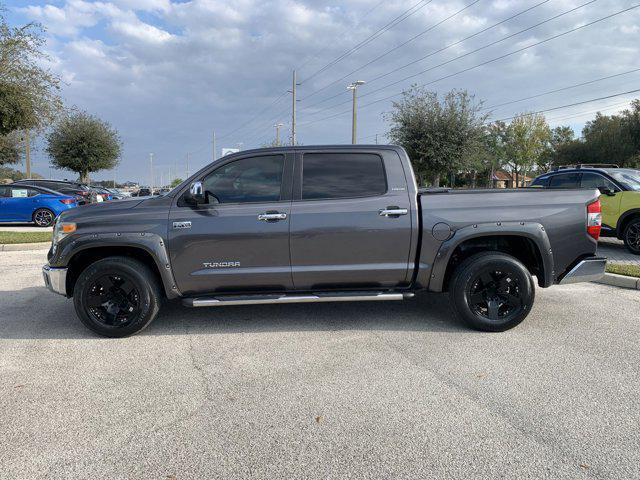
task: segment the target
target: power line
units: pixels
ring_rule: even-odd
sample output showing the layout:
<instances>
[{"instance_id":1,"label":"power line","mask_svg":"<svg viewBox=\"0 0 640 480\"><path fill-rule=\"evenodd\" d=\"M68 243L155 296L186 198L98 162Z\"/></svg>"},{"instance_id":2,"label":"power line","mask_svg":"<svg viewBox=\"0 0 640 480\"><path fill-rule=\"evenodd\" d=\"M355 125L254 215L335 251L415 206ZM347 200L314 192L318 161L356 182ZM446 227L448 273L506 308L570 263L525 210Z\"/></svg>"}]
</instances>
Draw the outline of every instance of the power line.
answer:
<instances>
[{"instance_id":1,"label":"power line","mask_svg":"<svg viewBox=\"0 0 640 480\"><path fill-rule=\"evenodd\" d=\"M434 0L420 0L420 1L393 19L371 35L350 49L344 52L340 55L300 82L302 84L315 77L332 66L338 63L345 58L373 41L384 33L402 22L420 10L433 1Z\"/></svg>"},{"instance_id":2,"label":"power line","mask_svg":"<svg viewBox=\"0 0 640 480\"><path fill-rule=\"evenodd\" d=\"M254 121L258 118L269 109L281 100L288 92L286 91L281 94L274 100L249 120L236 128L218 137L218 141L235 133L240 130Z\"/></svg>"},{"instance_id":3,"label":"power line","mask_svg":"<svg viewBox=\"0 0 640 480\"><path fill-rule=\"evenodd\" d=\"M426 29L413 36L404 42L383 53L352 71L317 90L309 94L301 100L304 100L311 97L337 83L342 81L355 73L356 73L386 56L420 37L461 13L482 0L475 0L444 19L432 25ZM540 5L549 1L550 0L545 0L537 5Z\"/></svg>"},{"instance_id":4,"label":"power line","mask_svg":"<svg viewBox=\"0 0 640 480\"><path fill-rule=\"evenodd\" d=\"M550 117L546 118L547 122L556 122L591 114L613 109L615 108L619 109L623 106L628 106L630 102L627 101L618 103L607 105L601 108L596 109L592 109L588 111L584 111L579 113L566 115L566 114L556 117Z\"/></svg>"},{"instance_id":5,"label":"power line","mask_svg":"<svg viewBox=\"0 0 640 480\"><path fill-rule=\"evenodd\" d=\"M636 72L640 71L640 68L636 68L631 70L607 76L584 82L571 85L534 95L518 99L505 102L487 107L484 107L480 110L489 110L516 103L563 91L569 90L570 89L588 85Z\"/></svg>"},{"instance_id":6,"label":"power line","mask_svg":"<svg viewBox=\"0 0 640 480\"><path fill-rule=\"evenodd\" d=\"M311 61L319 57L319 55L327 51L330 45L325 45L325 47L317 51L316 54L311 55L301 64L295 70L301 70L305 66ZM382 0L375 5L375 6L370 9L361 17L359 21L356 22L356 25L360 25L365 18L366 18L381 5L388 0ZM352 27L349 25L342 30L343 35L348 31Z\"/></svg>"},{"instance_id":7,"label":"power line","mask_svg":"<svg viewBox=\"0 0 640 480\"><path fill-rule=\"evenodd\" d=\"M486 65L548 42L574 32L611 18L634 9L640 7L640 3L633 6L571 29L515 50L464 69L441 77L419 86L424 87L432 84L472 70ZM388 100L402 94L404 92L399 92L365 104L360 107L362 108ZM321 119L309 121L305 124L309 124L325 120L331 119L349 112L349 109ZM380 88L372 92L368 92L361 96L364 97L384 89L393 84ZM349 102L342 102L329 108L332 108L342 105Z\"/></svg>"},{"instance_id":8,"label":"power line","mask_svg":"<svg viewBox=\"0 0 640 480\"><path fill-rule=\"evenodd\" d=\"M599 0L590 0L590 1L551 17L534 25L513 33L463 54L436 65L424 70L387 84L381 87L362 95L363 97L368 96L395 85L461 59L497 44L538 27L593 3ZM453 43L413 61L371 79L368 83L372 83L400 70L417 63L458 44L472 37L466 37L466 38ZM346 101L320 110L313 113L316 114L346 103ZM566 34L584 27L591 24L586 24L568 32L563 33L562 35ZM334 96L317 103L314 106L336 97ZM543 43L557 37L552 37L536 44ZM517 50L513 53L517 53L522 50Z\"/></svg>"},{"instance_id":9,"label":"power line","mask_svg":"<svg viewBox=\"0 0 640 480\"><path fill-rule=\"evenodd\" d=\"M624 95L629 95L635 93L640 92L640 89L636 89L628 91L600 97L583 101L550 108L528 113L534 115L562 109L585 104L590 103L596 101L608 99L613 98ZM508 117L502 118L496 121L504 121L511 120L518 117L520 115L515 115Z\"/></svg>"}]
</instances>

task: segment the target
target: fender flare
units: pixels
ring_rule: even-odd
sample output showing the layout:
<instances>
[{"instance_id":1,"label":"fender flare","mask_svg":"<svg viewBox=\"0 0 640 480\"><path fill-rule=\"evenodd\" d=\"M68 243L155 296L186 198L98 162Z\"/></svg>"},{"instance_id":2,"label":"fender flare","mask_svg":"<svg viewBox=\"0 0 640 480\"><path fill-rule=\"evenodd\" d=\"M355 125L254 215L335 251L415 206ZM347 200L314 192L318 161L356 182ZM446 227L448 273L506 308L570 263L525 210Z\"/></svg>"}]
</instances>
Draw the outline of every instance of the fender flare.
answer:
<instances>
[{"instance_id":1,"label":"fender flare","mask_svg":"<svg viewBox=\"0 0 640 480\"><path fill-rule=\"evenodd\" d=\"M555 276L553 255L550 242L543 225L538 223L518 222L498 222L492 223L476 224L464 227L456 231L450 239L442 243L435 258L428 287L429 291L439 292L443 290L446 272L452 255L456 248L464 242L476 238L494 236L506 236L523 237L531 240L538 249L543 265L543 278L537 280L541 287L547 287L553 284Z\"/></svg>"},{"instance_id":2,"label":"fender flare","mask_svg":"<svg viewBox=\"0 0 640 480\"><path fill-rule=\"evenodd\" d=\"M49 265L66 267L73 257L83 251L99 248L110 247L128 247L145 251L152 257L160 276L166 294L169 299L176 298L181 296L176 284L164 238L156 234L144 232L134 233L107 233L87 234L70 238L68 242L58 246L61 247L53 252L49 261Z\"/></svg>"}]
</instances>

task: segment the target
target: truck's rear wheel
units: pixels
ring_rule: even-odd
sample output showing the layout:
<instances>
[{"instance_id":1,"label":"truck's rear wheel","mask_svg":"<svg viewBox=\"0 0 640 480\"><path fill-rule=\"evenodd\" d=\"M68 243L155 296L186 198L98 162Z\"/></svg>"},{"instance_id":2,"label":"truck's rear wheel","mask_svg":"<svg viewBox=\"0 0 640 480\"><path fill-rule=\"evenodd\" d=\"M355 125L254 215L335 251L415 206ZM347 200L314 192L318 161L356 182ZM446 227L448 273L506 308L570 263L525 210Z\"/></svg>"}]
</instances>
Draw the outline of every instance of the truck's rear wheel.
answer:
<instances>
[{"instance_id":1,"label":"truck's rear wheel","mask_svg":"<svg viewBox=\"0 0 640 480\"><path fill-rule=\"evenodd\" d=\"M455 312L466 324L475 329L486 331L505 331L521 323L528 315L533 305L535 294L535 286L531 275L525 266L515 258L509 255L497 252L486 252L472 256L461 263L455 271L450 284L450 294Z\"/></svg>"},{"instance_id":2,"label":"truck's rear wheel","mask_svg":"<svg viewBox=\"0 0 640 480\"><path fill-rule=\"evenodd\" d=\"M74 290L74 305L78 316L84 325L100 335L111 337L123 337L139 332L149 325L157 316L162 298L159 286L154 274L146 265L134 259L123 257L107 257L88 266L80 275L76 282Z\"/></svg>"},{"instance_id":3,"label":"truck's rear wheel","mask_svg":"<svg viewBox=\"0 0 640 480\"><path fill-rule=\"evenodd\" d=\"M629 222L625 228L623 238L625 245L630 252L637 255L640 255L640 218L635 218Z\"/></svg>"}]
</instances>

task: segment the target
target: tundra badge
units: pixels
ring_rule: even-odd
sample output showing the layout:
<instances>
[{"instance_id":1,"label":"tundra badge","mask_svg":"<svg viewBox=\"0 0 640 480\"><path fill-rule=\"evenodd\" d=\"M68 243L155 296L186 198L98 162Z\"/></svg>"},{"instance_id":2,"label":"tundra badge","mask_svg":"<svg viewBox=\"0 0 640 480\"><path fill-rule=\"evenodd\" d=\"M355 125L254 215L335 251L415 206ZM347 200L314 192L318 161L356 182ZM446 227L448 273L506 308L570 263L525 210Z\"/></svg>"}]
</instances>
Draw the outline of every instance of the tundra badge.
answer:
<instances>
[{"instance_id":1,"label":"tundra badge","mask_svg":"<svg viewBox=\"0 0 640 480\"><path fill-rule=\"evenodd\" d=\"M178 222L173 222L173 228L176 229L190 229L191 227L191 222L189 221L176 221Z\"/></svg>"}]
</instances>

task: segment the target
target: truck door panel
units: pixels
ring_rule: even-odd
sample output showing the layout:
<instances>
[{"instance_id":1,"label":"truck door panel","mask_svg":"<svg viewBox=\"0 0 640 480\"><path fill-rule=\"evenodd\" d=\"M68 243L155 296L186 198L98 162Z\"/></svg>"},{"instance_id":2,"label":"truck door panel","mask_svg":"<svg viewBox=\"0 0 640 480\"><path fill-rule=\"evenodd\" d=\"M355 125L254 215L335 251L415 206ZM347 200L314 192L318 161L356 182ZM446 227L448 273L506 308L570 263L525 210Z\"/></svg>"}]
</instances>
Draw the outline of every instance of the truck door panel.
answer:
<instances>
[{"instance_id":1,"label":"truck door panel","mask_svg":"<svg viewBox=\"0 0 640 480\"><path fill-rule=\"evenodd\" d=\"M292 284L289 251L289 238L291 175L293 154L271 154L235 159L228 163L219 163L202 179L207 203L196 207L178 204L171 208L169 226L169 249L172 266L178 287L182 293L188 295L211 292L278 291L292 289Z\"/></svg>"},{"instance_id":2,"label":"truck door panel","mask_svg":"<svg viewBox=\"0 0 640 480\"><path fill-rule=\"evenodd\" d=\"M400 159L395 152L359 152L301 152L297 158L291 218L291 259L294 286L297 290L395 287L407 281L412 227L411 203Z\"/></svg>"}]
</instances>

